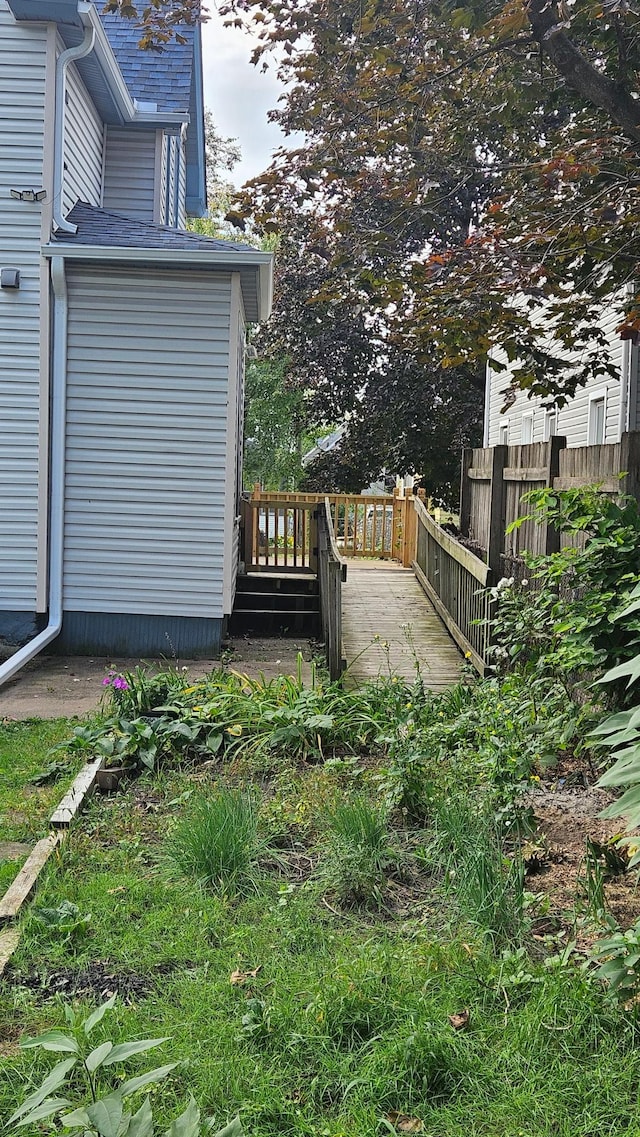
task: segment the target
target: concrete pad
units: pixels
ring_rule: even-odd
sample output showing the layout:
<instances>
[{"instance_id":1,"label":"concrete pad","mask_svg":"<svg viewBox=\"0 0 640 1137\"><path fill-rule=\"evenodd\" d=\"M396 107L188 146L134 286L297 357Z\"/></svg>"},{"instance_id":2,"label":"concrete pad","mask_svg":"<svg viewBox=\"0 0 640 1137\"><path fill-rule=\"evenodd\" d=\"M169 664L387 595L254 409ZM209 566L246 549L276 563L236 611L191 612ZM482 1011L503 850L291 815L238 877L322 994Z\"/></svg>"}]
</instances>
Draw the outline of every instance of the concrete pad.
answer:
<instances>
[{"instance_id":1,"label":"concrete pad","mask_svg":"<svg viewBox=\"0 0 640 1137\"><path fill-rule=\"evenodd\" d=\"M133 670L141 664L155 669L186 668L190 678L195 680L220 667L232 668L256 678L263 672L267 681L279 675L296 675L298 650L303 654L303 679L309 682L311 651L308 641L279 638L260 639L251 637L231 640L221 660L204 660L154 661L134 659L116 659L43 655L35 657L17 676L0 688L0 720L49 719L90 715L99 709L104 692L103 680L110 669L120 672Z\"/></svg>"}]
</instances>

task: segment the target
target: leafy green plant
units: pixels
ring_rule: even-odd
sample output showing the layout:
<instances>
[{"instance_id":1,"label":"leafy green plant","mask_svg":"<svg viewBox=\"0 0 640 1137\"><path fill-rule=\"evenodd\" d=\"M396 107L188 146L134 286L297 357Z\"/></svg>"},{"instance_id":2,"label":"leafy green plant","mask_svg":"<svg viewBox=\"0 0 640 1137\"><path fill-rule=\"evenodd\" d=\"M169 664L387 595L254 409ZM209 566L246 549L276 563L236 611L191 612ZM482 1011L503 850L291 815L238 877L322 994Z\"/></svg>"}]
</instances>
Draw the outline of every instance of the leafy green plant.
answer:
<instances>
[{"instance_id":1,"label":"leafy green plant","mask_svg":"<svg viewBox=\"0 0 640 1137\"><path fill-rule=\"evenodd\" d=\"M321 868L321 880L333 892L340 903L372 908L380 907L383 903L388 873L399 868L401 863L399 852L391 846L388 829L387 811L373 804L360 794L347 799L339 801L326 814L328 838Z\"/></svg>"},{"instance_id":2,"label":"leafy green plant","mask_svg":"<svg viewBox=\"0 0 640 1137\"><path fill-rule=\"evenodd\" d=\"M613 997L627 1001L634 999L640 994L640 919L633 926L624 932L617 928L607 937L597 941L593 946L590 953L591 959L602 961L596 974L606 982Z\"/></svg>"},{"instance_id":3,"label":"leafy green plant","mask_svg":"<svg viewBox=\"0 0 640 1137\"><path fill-rule=\"evenodd\" d=\"M155 673L150 672L146 666L139 666L135 669L120 673L112 669L108 673L103 681L106 702L108 708L112 709L119 718L134 719L153 713L190 685L186 670L180 671L174 668L167 668Z\"/></svg>"},{"instance_id":4,"label":"leafy green plant","mask_svg":"<svg viewBox=\"0 0 640 1137\"><path fill-rule=\"evenodd\" d=\"M603 667L609 668L633 655L640 624L638 614L630 608L624 618L616 615L622 590L633 588L639 579L638 568L640 549L640 515L635 498L622 497L615 499L591 486L570 490L541 489L529 492L524 498L534 509L513 523L512 530L526 521L543 521L575 539L584 535L583 547L571 546L545 557L524 556L531 576L526 586L509 578L494 590L497 609L493 625L495 641L494 658L498 669L531 663L539 672L570 679Z\"/></svg>"},{"instance_id":5,"label":"leafy green plant","mask_svg":"<svg viewBox=\"0 0 640 1137\"><path fill-rule=\"evenodd\" d=\"M137 1076L116 1081L113 1076L114 1068L119 1070L131 1058L161 1046L167 1038L143 1039L116 1044L108 1040L93 1046L90 1036L116 1001L115 994L83 1020L72 1007L65 1005L66 1029L52 1029L36 1037L22 1039L22 1050L38 1050L67 1055L53 1067L38 1088L30 1093L9 1118L7 1125L18 1130L26 1126L34 1126L46 1120L63 1126L71 1137L75 1134L85 1137L153 1137L154 1123L150 1097L146 1096L134 1113L128 1101L141 1090L164 1079L179 1063L173 1062L147 1071ZM192 1097L185 1111L174 1120L164 1137L200 1137L203 1128L198 1107ZM240 1121L236 1119L216 1133L216 1137L241 1137Z\"/></svg>"},{"instance_id":6,"label":"leafy green plant","mask_svg":"<svg viewBox=\"0 0 640 1137\"><path fill-rule=\"evenodd\" d=\"M64 943L68 943L74 938L85 933L90 925L91 919L91 913L82 915L78 906L68 900L64 900L54 908L48 907L35 908L33 912L33 919L47 929Z\"/></svg>"},{"instance_id":7,"label":"leafy green plant","mask_svg":"<svg viewBox=\"0 0 640 1137\"><path fill-rule=\"evenodd\" d=\"M83 725L75 728L72 738L66 745L69 750L88 752L92 755L105 757L107 766L122 767L134 771L145 768L153 771L158 753L158 739L152 725L144 719L137 719L130 721L122 719L109 719L95 726Z\"/></svg>"},{"instance_id":8,"label":"leafy green plant","mask_svg":"<svg viewBox=\"0 0 640 1137\"><path fill-rule=\"evenodd\" d=\"M624 817L628 831L632 831L640 825L640 705L636 704L611 715L591 732L590 739L595 745L604 745L614 758L613 764L601 776L597 784L601 787L623 788L622 795L602 812L601 816L608 818ZM627 689L632 688L640 677L640 653L606 672L600 682L604 684L617 683L626 678ZM625 603L613 616L613 620L621 620L636 614L640 608L640 583L633 590ZM633 867L640 863L640 850L637 839L631 836L624 839L627 845L633 846L629 867Z\"/></svg>"},{"instance_id":9,"label":"leafy green plant","mask_svg":"<svg viewBox=\"0 0 640 1137\"><path fill-rule=\"evenodd\" d=\"M259 877L258 870L259 858L266 850L266 842L259 836L258 821L258 801L254 794L237 789L223 788L211 796L200 799L186 816L178 823L168 839L166 847L169 858L183 874L194 877L213 890L224 895L230 895L256 888Z\"/></svg>"}]
</instances>

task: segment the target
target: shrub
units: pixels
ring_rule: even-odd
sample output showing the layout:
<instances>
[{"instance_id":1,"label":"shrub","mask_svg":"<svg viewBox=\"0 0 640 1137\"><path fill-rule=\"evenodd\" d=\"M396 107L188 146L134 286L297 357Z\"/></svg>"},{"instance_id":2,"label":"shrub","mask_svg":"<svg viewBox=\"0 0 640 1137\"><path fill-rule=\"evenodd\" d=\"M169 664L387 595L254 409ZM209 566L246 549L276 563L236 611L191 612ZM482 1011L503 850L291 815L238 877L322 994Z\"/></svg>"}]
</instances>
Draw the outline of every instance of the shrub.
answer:
<instances>
[{"instance_id":1,"label":"shrub","mask_svg":"<svg viewBox=\"0 0 640 1137\"><path fill-rule=\"evenodd\" d=\"M639 579L638 568L640 553L640 514L634 497L614 499L592 487L572 490L555 491L551 489L533 490L522 499L533 506L533 511L517 520L511 528L516 528L525 521L543 521L572 536L585 534L585 548L568 547L545 557L524 556L532 579L528 588L510 579L493 591L498 606L493 628L497 646L495 658L499 671L523 664L534 665L539 672L566 678L578 677L601 667L609 668L633 655L640 620L634 612L625 621L614 618L622 590L633 588Z\"/></svg>"}]
</instances>

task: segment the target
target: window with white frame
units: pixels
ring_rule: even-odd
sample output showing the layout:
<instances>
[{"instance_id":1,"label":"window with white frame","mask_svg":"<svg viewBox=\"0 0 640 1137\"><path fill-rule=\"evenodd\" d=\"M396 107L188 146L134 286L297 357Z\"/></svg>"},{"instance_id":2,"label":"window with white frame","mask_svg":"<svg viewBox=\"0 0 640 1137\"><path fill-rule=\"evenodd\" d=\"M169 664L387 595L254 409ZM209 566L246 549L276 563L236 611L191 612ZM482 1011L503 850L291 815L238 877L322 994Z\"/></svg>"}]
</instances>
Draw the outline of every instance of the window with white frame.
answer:
<instances>
[{"instance_id":1,"label":"window with white frame","mask_svg":"<svg viewBox=\"0 0 640 1137\"><path fill-rule=\"evenodd\" d=\"M534 420L534 412L525 412L522 417L522 444L529 444L533 442Z\"/></svg>"},{"instance_id":2,"label":"window with white frame","mask_svg":"<svg viewBox=\"0 0 640 1137\"><path fill-rule=\"evenodd\" d=\"M507 445L509 440L509 418L503 418L499 420L498 429L498 445Z\"/></svg>"},{"instance_id":3,"label":"window with white frame","mask_svg":"<svg viewBox=\"0 0 640 1137\"><path fill-rule=\"evenodd\" d=\"M544 428L544 433L543 438L546 443L548 441L553 437L557 435L558 424L557 411L554 407L545 411Z\"/></svg>"},{"instance_id":4,"label":"window with white frame","mask_svg":"<svg viewBox=\"0 0 640 1137\"><path fill-rule=\"evenodd\" d=\"M595 391L589 396L588 427L588 444L593 446L605 443L606 427L606 389Z\"/></svg>"}]
</instances>

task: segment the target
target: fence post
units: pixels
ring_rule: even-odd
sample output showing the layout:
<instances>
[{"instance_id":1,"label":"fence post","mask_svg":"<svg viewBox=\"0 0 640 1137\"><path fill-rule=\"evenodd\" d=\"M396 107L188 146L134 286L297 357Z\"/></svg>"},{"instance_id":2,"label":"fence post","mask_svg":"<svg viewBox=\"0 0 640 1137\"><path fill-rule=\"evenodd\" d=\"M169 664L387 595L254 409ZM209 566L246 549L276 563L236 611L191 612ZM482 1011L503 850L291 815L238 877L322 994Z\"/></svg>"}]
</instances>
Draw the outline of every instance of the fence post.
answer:
<instances>
[{"instance_id":1,"label":"fence post","mask_svg":"<svg viewBox=\"0 0 640 1137\"><path fill-rule=\"evenodd\" d=\"M549 440L548 445L546 485L553 490L554 479L559 476L560 460L560 453L566 446L566 436L552 436ZM548 555L560 551L561 532L553 526L546 523L545 544L545 554Z\"/></svg>"},{"instance_id":2,"label":"fence post","mask_svg":"<svg viewBox=\"0 0 640 1137\"><path fill-rule=\"evenodd\" d=\"M620 446L620 470L625 473L625 477L620 480L620 492L632 496L640 503L640 432L633 431L622 435Z\"/></svg>"},{"instance_id":3,"label":"fence post","mask_svg":"<svg viewBox=\"0 0 640 1137\"><path fill-rule=\"evenodd\" d=\"M414 502L414 496L412 493L407 496L405 503L404 533L403 552L403 567L407 568L411 567L416 558L417 532L417 517Z\"/></svg>"},{"instance_id":4,"label":"fence post","mask_svg":"<svg viewBox=\"0 0 640 1137\"><path fill-rule=\"evenodd\" d=\"M469 448L464 448L462 452L459 518L460 533L465 537L469 537L469 530L471 514L471 501L472 487L468 472L472 465L473 459L473 449Z\"/></svg>"},{"instance_id":5,"label":"fence post","mask_svg":"<svg viewBox=\"0 0 640 1137\"><path fill-rule=\"evenodd\" d=\"M504 550L506 490L503 474L508 458L508 445L498 445L493 448L491 456L490 511L489 538L487 553L487 562L493 573L496 581L503 577L501 556Z\"/></svg>"}]
</instances>

